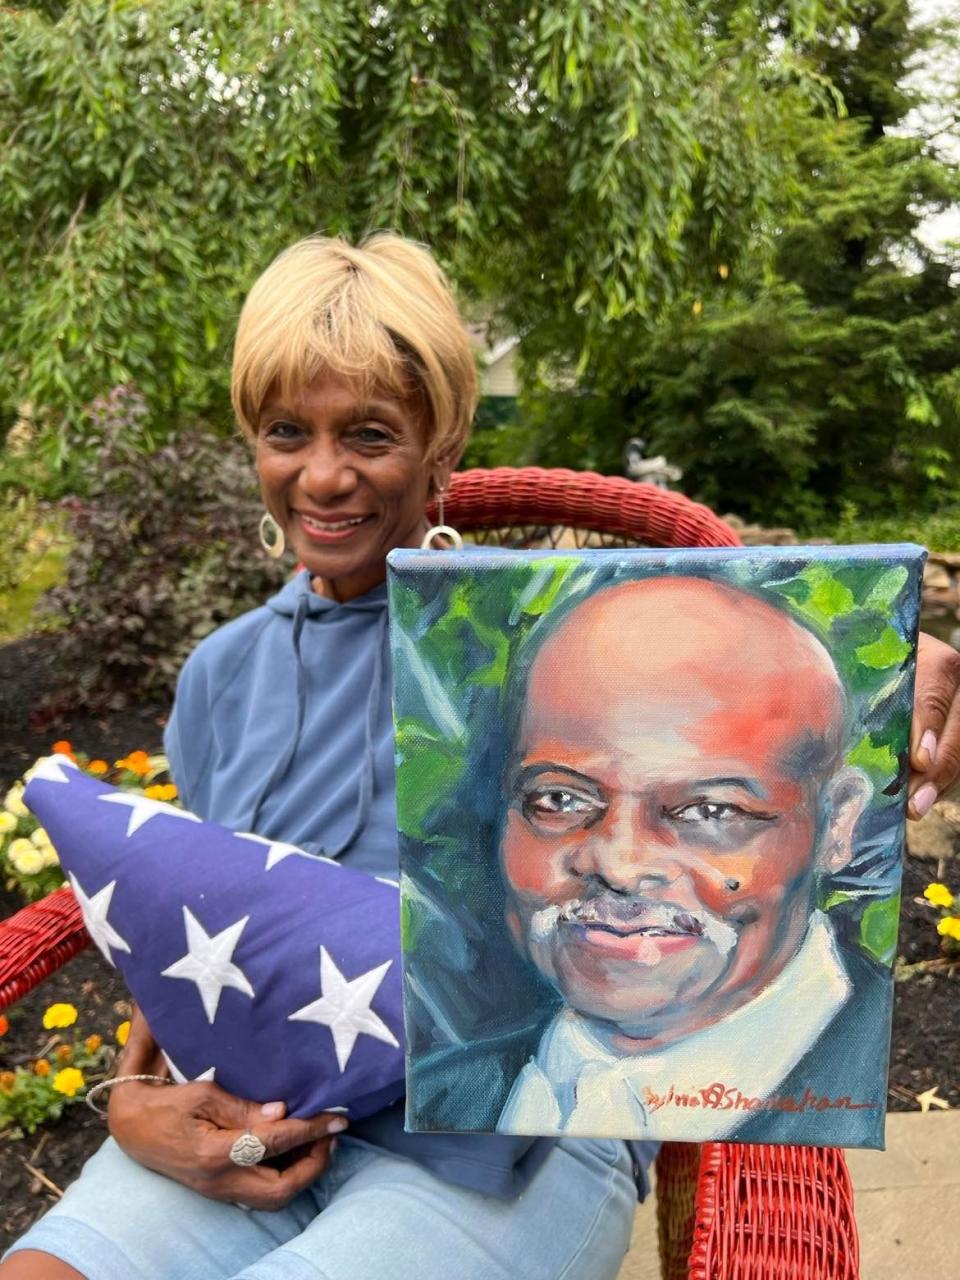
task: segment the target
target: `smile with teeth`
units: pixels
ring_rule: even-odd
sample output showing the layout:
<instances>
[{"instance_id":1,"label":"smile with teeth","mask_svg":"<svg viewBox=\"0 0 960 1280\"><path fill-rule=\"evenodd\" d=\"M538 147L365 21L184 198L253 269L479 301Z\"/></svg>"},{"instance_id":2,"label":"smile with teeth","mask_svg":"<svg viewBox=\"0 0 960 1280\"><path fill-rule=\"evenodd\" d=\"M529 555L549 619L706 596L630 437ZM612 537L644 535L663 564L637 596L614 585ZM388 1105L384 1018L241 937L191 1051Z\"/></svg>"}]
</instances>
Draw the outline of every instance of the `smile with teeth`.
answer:
<instances>
[{"instance_id":1,"label":"smile with teeth","mask_svg":"<svg viewBox=\"0 0 960 1280\"><path fill-rule=\"evenodd\" d=\"M309 527L324 532L340 532L360 524L366 520L367 516L360 516L335 522L320 521L300 511L301 520Z\"/></svg>"}]
</instances>

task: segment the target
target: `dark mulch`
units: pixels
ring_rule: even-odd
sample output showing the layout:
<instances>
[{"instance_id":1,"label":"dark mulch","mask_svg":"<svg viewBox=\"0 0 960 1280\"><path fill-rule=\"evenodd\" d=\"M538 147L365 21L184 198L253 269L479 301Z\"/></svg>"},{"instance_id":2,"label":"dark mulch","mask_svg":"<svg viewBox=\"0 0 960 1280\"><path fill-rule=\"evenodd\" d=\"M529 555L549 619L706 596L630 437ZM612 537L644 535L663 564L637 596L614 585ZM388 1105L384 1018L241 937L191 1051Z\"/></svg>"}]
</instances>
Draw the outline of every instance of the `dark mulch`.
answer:
<instances>
[{"instance_id":1,"label":"dark mulch","mask_svg":"<svg viewBox=\"0 0 960 1280\"><path fill-rule=\"evenodd\" d=\"M0 795L56 738L68 738L77 749L112 760L134 748L159 749L165 708L148 705L100 714L65 713L46 725L30 724L30 713L49 686L49 644L42 636L0 647ZM917 1110L916 1095L932 1087L952 1106L960 1106L960 1065L956 1053L956 1013L960 979L942 972L914 977L897 985L890 1077L889 1110ZM61 1190L71 1181L104 1134L103 1124L85 1105L70 1105L59 1124L18 1141L0 1140L0 1248L17 1236L57 1198L56 1192L25 1167L30 1165ZM112 1043L114 1030L128 1013L125 987L96 951L90 948L11 1012L11 1029L0 1043L0 1070L34 1058L51 1038L41 1028L42 1011L53 1001L68 1001L80 1010L78 1025L84 1035L96 1033ZM936 865L908 857L905 869L900 954L909 963L937 957L936 913L921 897ZM0 918L20 905L0 890Z\"/></svg>"},{"instance_id":2,"label":"dark mulch","mask_svg":"<svg viewBox=\"0 0 960 1280\"><path fill-rule=\"evenodd\" d=\"M52 659L53 636L37 635L0 646L0 784L5 790L39 755L48 753L54 741L66 739L93 758L102 757L112 760L138 747L150 752L160 750L167 709L164 703L135 704L128 708L101 713L49 707L40 713L38 709L57 686Z\"/></svg>"},{"instance_id":3,"label":"dark mulch","mask_svg":"<svg viewBox=\"0 0 960 1280\"><path fill-rule=\"evenodd\" d=\"M960 972L939 972L916 974L896 984L888 1102L889 1111L916 1111L916 1096L936 1086L937 1094L953 1107L960 1106L960 1059L957 1054L958 1006L960 999ZM940 914L923 899L923 890L936 876L936 863L907 856L905 863L898 955L909 965L938 956L939 939L934 927ZM947 879L954 890L960 888L958 875L947 872Z\"/></svg>"}]
</instances>

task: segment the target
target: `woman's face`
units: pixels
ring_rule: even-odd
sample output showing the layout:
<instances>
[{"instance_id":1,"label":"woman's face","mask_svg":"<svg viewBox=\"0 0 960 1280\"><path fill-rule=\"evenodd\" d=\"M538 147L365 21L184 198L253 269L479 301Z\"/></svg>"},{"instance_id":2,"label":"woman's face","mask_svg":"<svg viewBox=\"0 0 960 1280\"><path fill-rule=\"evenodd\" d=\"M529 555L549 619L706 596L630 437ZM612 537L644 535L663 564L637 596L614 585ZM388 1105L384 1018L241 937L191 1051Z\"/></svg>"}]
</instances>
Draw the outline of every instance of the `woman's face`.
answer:
<instances>
[{"instance_id":1,"label":"woman's face","mask_svg":"<svg viewBox=\"0 0 960 1280\"><path fill-rule=\"evenodd\" d=\"M431 471L425 462L427 431L418 397L401 400L378 390L364 398L356 384L339 376L328 376L302 390L289 403L272 396L263 406L257 427L256 462L265 506L283 530L288 548L322 583L323 592L343 601L362 594L385 579L385 556L393 547L418 545L426 528L425 509L432 476L445 485L448 471L436 463Z\"/></svg>"}]
</instances>

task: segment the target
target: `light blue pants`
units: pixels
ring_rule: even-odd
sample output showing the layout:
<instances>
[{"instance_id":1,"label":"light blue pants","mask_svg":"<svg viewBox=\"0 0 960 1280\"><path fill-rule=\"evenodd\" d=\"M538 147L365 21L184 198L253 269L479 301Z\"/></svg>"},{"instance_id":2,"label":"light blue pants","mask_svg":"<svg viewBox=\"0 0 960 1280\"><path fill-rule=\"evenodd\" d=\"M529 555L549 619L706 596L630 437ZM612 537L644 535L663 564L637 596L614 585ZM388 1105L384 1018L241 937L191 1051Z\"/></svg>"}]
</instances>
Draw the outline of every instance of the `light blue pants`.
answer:
<instances>
[{"instance_id":1,"label":"light blue pants","mask_svg":"<svg viewBox=\"0 0 960 1280\"><path fill-rule=\"evenodd\" d=\"M340 1137L333 1163L325 1176L279 1212L249 1211L207 1199L134 1163L109 1138L56 1205L10 1251L31 1247L54 1255L93 1280L474 1280L614 1280L628 1246L637 1197L625 1144L602 1140L560 1140L521 1197L508 1202L446 1184L417 1164L371 1148L347 1135Z\"/></svg>"}]
</instances>

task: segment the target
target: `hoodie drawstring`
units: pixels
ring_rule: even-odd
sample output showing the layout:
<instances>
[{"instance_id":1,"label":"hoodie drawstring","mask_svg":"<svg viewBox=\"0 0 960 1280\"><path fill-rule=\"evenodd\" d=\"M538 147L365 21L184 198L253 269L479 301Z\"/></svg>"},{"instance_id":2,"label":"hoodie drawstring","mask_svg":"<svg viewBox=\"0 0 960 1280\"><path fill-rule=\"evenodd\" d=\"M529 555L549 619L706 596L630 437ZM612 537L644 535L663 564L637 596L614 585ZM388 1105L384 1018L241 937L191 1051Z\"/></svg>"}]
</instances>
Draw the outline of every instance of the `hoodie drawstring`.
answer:
<instances>
[{"instance_id":1,"label":"hoodie drawstring","mask_svg":"<svg viewBox=\"0 0 960 1280\"><path fill-rule=\"evenodd\" d=\"M336 847L323 850L328 856L338 857L349 849L366 825L373 799L375 758L375 733L383 680L383 654L388 632L388 613L384 608L378 622L371 687L367 702L366 713L364 753L360 774L357 805L353 824L347 838Z\"/></svg>"},{"instance_id":2,"label":"hoodie drawstring","mask_svg":"<svg viewBox=\"0 0 960 1280\"><path fill-rule=\"evenodd\" d=\"M329 857L338 857L349 849L365 827L372 806L375 775L375 735L383 685L384 651L388 637L388 611L384 607L378 620L371 685L366 706L363 757L359 772L358 793L354 821L346 838L336 846L301 842L299 847L311 852ZM292 625L292 646L296 669L296 702L295 721L287 749L265 781L254 802L250 824L251 830L256 831L260 810L267 796L286 774L296 753L305 719L307 674L301 652L301 636L308 613L310 597L305 593L298 597Z\"/></svg>"},{"instance_id":3,"label":"hoodie drawstring","mask_svg":"<svg viewBox=\"0 0 960 1280\"><path fill-rule=\"evenodd\" d=\"M296 702L294 727L286 752L279 760L274 769L267 777L254 802L250 822L251 830L256 831L259 812L268 794L283 778L291 764L298 746L304 719L306 695L306 673L300 650L300 639L309 606L309 598L305 593L298 598L292 624L292 645L296 668Z\"/></svg>"}]
</instances>

